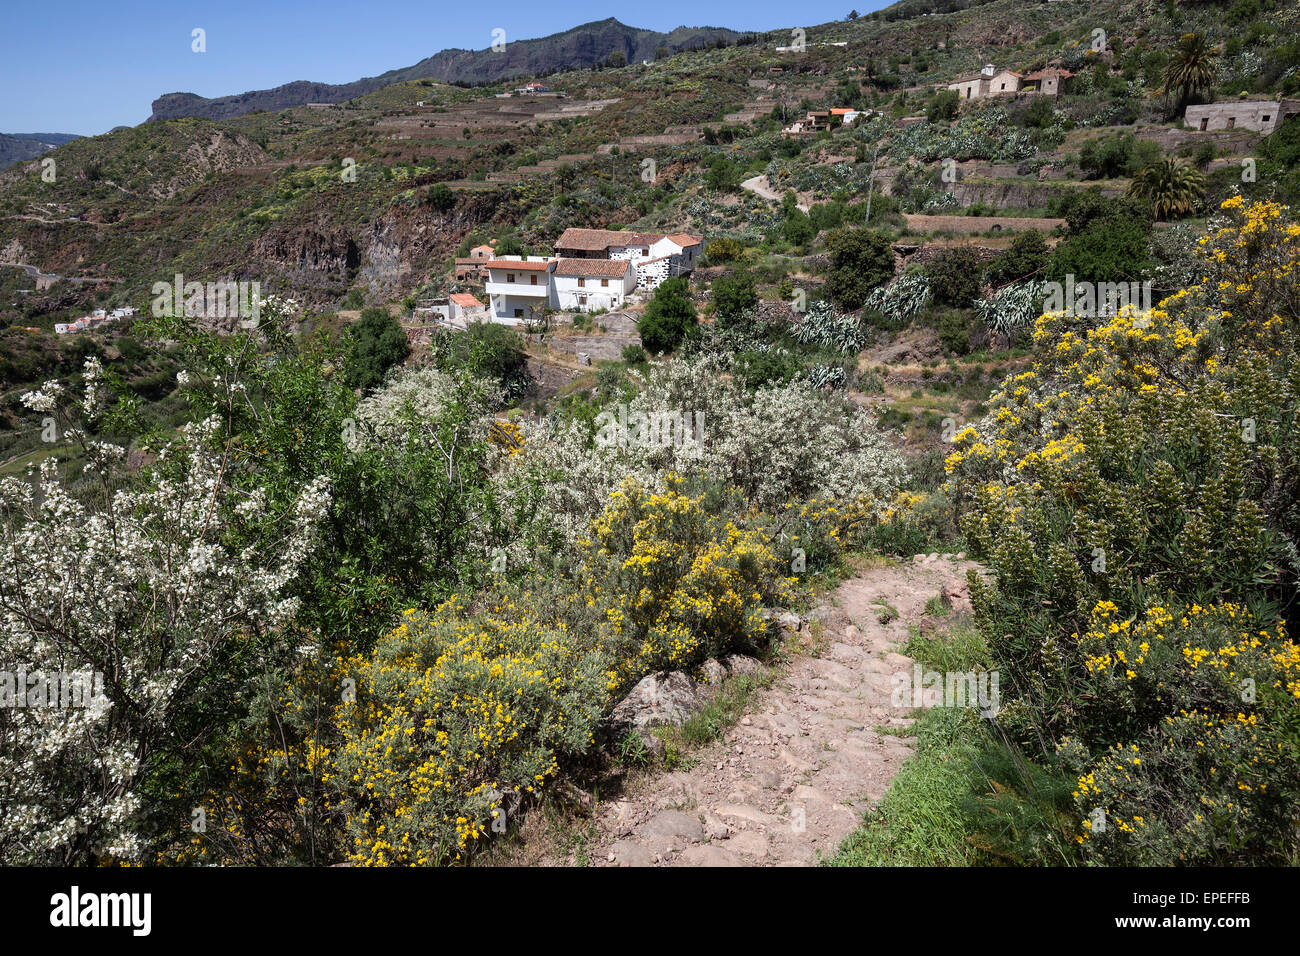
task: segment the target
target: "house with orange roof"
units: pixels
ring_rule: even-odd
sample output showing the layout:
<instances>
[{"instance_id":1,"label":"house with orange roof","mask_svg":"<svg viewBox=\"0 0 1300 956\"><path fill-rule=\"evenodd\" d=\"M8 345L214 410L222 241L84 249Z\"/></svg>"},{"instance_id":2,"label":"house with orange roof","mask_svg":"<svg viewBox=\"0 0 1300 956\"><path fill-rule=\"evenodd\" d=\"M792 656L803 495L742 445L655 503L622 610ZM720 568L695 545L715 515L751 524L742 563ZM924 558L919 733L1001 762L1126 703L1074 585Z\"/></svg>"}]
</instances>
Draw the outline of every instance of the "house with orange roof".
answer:
<instances>
[{"instance_id":1,"label":"house with orange roof","mask_svg":"<svg viewBox=\"0 0 1300 956\"><path fill-rule=\"evenodd\" d=\"M631 259L593 259L589 258L571 259L558 259L552 274L552 307L566 311L579 310L584 311L620 309L637 289L639 272Z\"/></svg>"},{"instance_id":2,"label":"house with orange roof","mask_svg":"<svg viewBox=\"0 0 1300 956\"><path fill-rule=\"evenodd\" d=\"M595 229L572 229L566 229L555 243L556 254L563 258L629 260L636 266L638 288L651 291L667 278L691 274L704 251L704 236L685 233L667 234Z\"/></svg>"},{"instance_id":3,"label":"house with orange roof","mask_svg":"<svg viewBox=\"0 0 1300 956\"><path fill-rule=\"evenodd\" d=\"M448 296L448 317L451 321L465 324L471 321L480 321L487 318L487 307L473 295L468 293L454 293Z\"/></svg>"},{"instance_id":4,"label":"house with orange roof","mask_svg":"<svg viewBox=\"0 0 1300 956\"><path fill-rule=\"evenodd\" d=\"M487 260L483 265L487 273L485 288L490 300L490 311L494 321L509 324L519 324L525 321L541 317L545 309L551 307L551 274L555 267L556 260L550 258L509 256Z\"/></svg>"}]
</instances>

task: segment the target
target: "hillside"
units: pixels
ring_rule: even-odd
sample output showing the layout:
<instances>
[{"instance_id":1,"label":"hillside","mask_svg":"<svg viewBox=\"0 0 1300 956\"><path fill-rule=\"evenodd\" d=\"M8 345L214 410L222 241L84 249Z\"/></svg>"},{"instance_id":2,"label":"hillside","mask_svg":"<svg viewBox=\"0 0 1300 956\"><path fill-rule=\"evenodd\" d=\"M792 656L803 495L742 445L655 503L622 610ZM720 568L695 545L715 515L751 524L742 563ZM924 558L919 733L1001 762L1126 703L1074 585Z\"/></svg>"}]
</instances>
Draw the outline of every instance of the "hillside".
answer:
<instances>
[{"instance_id":1,"label":"hillside","mask_svg":"<svg viewBox=\"0 0 1300 956\"><path fill-rule=\"evenodd\" d=\"M885 11L788 31L649 34L608 19L499 53L452 51L350 88L301 85L216 101L170 100L160 110L207 110L69 142L0 172L0 657L49 674L84 665L104 675L111 709L88 703L73 726L35 712L50 683L0 708L0 807L0 864L169 867L588 865L813 865L1119 871L1100 904L1070 888L1080 930L1140 910L1134 868L1282 867L1300 863L1300 647L1286 627L1300 610L1300 13L1294 2L904 0ZM1049 875L1030 875L1057 899L1017 907L1055 915L1061 894ZM515 91L519 76L545 74L548 91ZM945 897L917 893L930 918Z\"/></svg>"},{"instance_id":2,"label":"hillside","mask_svg":"<svg viewBox=\"0 0 1300 956\"><path fill-rule=\"evenodd\" d=\"M299 81L270 89L208 99L192 93L168 93L153 101L150 122L189 116L223 120L259 110L276 111L312 103L340 103L390 85L411 80L428 79L463 85L477 85L520 76L544 76L560 71L589 68L608 61L613 56L621 57L623 63L634 63L723 41L733 42L738 34L728 29L679 27L668 33L633 28L613 18L582 25L547 37L507 42L502 51L447 49L408 67L345 84L328 84Z\"/></svg>"},{"instance_id":3,"label":"hillside","mask_svg":"<svg viewBox=\"0 0 1300 956\"><path fill-rule=\"evenodd\" d=\"M35 133L27 134L0 134L0 171L18 162L36 157L52 149L78 138L76 134Z\"/></svg>"}]
</instances>

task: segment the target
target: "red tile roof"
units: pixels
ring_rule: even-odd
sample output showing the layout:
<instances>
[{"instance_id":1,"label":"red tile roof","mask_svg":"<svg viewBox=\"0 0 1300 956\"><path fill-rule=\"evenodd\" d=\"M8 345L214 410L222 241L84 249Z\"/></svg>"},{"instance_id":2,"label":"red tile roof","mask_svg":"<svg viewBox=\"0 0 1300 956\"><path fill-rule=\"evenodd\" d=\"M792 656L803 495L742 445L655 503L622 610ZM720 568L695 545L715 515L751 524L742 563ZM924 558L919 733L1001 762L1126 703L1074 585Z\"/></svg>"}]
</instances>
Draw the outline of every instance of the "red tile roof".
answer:
<instances>
[{"instance_id":1,"label":"red tile roof","mask_svg":"<svg viewBox=\"0 0 1300 956\"><path fill-rule=\"evenodd\" d=\"M667 238L679 246L684 247L703 243L703 236L681 233L668 235Z\"/></svg>"},{"instance_id":2,"label":"red tile roof","mask_svg":"<svg viewBox=\"0 0 1300 956\"><path fill-rule=\"evenodd\" d=\"M569 259L563 258L558 261L555 272L556 276L579 277L612 277L619 278L624 277L632 266L631 260L579 259Z\"/></svg>"},{"instance_id":3,"label":"red tile roof","mask_svg":"<svg viewBox=\"0 0 1300 956\"><path fill-rule=\"evenodd\" d=\"M467 308L473 308L482 307L483 304L474 296L468 293L456 293L449 296L449 301L462 307Z\"/></svg>"},{"instance_id":4,"label":"red tile roof","mask_svg":"<svg viewBox=\"0 0 1300 956\"><path fill-rule=\"evenodd\" d=\"M488 260L484 264L487 269L535 271L544 271L548 270L553 260L543 261L499 260Z\"/></svg>"},{"instance_id":5,"label":"red tile roof","mask_svg":"<svg viewBox=\"0 0 1300 956\"><path fill-rule=\"evenodd\" d=\"M652 244L665 237L663 233L638 233L612 230L568 228L557 240L555 244L556 249L572 249L597 252L604 251L613 246L631 246Z\"/></svg>"}]
</instances>

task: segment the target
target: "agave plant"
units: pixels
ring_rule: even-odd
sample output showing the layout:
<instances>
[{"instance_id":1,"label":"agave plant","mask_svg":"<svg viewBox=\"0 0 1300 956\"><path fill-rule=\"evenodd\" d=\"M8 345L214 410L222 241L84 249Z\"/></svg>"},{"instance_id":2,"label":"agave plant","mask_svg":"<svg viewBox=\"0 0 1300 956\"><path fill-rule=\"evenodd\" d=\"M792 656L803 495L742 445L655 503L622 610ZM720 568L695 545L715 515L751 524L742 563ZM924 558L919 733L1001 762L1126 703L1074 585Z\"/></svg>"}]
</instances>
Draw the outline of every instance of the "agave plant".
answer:
<instances>
[{"instance_id":1,"label":"agave plant","mask_svg":"<svg viewBox=\"0 0 1300 956\"><path fill-rule=\"evenodd\" d=\"M812 366L805 371L804 376L814 388L819 389L827 387L842 388L847 386L847 376L844 368L837 366Z\"/></svg>"},{"instance_id":2,"label":"agave plant","mask_svg":"<svg viewBox=\"0 0 1300 956\"><path fill-rule=\"evenodd\" d=\"M1047 293L1046 282L1030 280L1005 286L988 298L975 301L974 306L977 313L988 329L995 333L1010 335L1033 324L1041 313L1043 301Z\"/></svg>"},{"instance_id":3,"label":"agave plant","mask_svg":"<svg viewBox=\"0 0 1300 956\"><path fill-rule=\"evenodd\" d=\"M1203 197L1206 186L1206 177L1195 167L1170 158L1165 158L1146 166L1135 175L1127 190L1128 194L1149 199L1157 219L1181 218L1192 213Z\"/></svg>"},{"instance_id":4,"label":"agave plant","mask_svg":"<svg viewBox=\"0 0 1300 956\"><path fill-rule=\"evenodd\" d=\"M855 316L839 314L828 302L819 301L810 306L796 333L796 339L802 344L831 348L844 354L860 351L865 342L865 335L861 323Z\"/></svg>"},{"instance_id":5,"label":"agave plant","mask_svg":"<svg viewBox=\"0 0 1300 956\"><path fill-rule=\"evenodd\" d=\"M865 304L868 308L878 311L896 323L906 323L924 310L931 301L931 288L929 278L921 271L911 271L903 274L885 286L875 289L868 297Z\"/></svg>"}]
</instances>

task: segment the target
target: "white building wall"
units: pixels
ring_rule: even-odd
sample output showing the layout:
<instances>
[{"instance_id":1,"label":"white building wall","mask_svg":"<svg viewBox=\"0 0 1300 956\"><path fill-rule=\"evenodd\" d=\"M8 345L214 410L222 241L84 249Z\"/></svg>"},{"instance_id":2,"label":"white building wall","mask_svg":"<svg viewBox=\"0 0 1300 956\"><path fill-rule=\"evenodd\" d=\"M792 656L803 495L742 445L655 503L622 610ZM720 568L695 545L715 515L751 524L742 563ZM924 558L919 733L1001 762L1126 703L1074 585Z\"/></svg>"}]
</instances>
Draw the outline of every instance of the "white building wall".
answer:
<instances>
[{"instance_id":1,"label":"white building wall","mask_svg":"<svg viewBox=\"0 0 1300 956\"><path fill-rule=\"evenodd\" d=\"M616 309L622 307L637 285L637 270L631 269L625 277L609 277L607 286L602 286L600 277L585 277L585 285L579 285L580 277L552 275L553 304L556 308L566 311L594 311L600 309Z\"/></svg>"}]
</instances>

